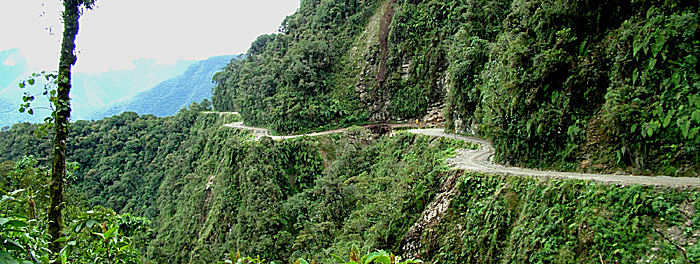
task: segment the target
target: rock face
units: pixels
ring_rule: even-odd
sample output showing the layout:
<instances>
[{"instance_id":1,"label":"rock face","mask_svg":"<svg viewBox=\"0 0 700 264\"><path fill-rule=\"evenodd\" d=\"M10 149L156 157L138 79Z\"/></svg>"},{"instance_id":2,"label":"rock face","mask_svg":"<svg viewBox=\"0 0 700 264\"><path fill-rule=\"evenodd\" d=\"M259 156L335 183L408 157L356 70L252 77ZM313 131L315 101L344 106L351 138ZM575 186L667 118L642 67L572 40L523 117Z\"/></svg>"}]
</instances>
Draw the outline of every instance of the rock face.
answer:
<instances>
[{"instance_id":1,"label":"rock face","mask_svg":"<svg viewBox=\"0 0 700 264\"><path fill-rule=\"evenodd\" d=\"M385 135L392 133L393 129L388 125L384 124L379 124L377 125L371 125L367 127L367 128L373 136L373 138L377 139L380 138Z\"/></svg>"},{"instance_id":2,"label":"rock face","mask_svg":"<svg viewBox=\"0 0 700 264\"><path fill-rule=\"evenodd\" d=\"M373 16L356 42L357 45L350 51L350 57L363 58L355 64L360 71L355 87L355 91L360 100L361 108L367 108L371 109L370 121L380 121L389 119L388 108L390 101L389 93L387 91L386 79L388 70L387 67L388 39L389 29L394 13L394 0L390 0L383 4Z\"/></svg>"},{"instance_id":3,"label":"rock face","mask_svg":"<svg viewBox=\"0 0 700 264\"><path fill-rule=\"evenodd\" d=\"M439 223L445 213L450 207L450 205L457 192L456 183L458 173L454 173L443 180L440 189L440 193L437 194L432 202L426 207L421 216L408 231L404 236L402 241L404 256L407 258L420 258L419 252L423 247L421 239L424 234L430 235L433 231L433 227Z\"/></svg>"},{"instance_id":4,"label":"rock face","mask_svg":"<svg viewBox=\"0 0 700 264\"><path fill-rule=\"evenodd\" d=\"M410 116L396 111L396 95L401 86L415 85L415 78L423 78L413 74L419 69L415 69L414 55L403 52L397 48L392 31L396 25L392 24L397 11L395 0L389 0L380 6L357 39L349 54L348 58L362 58L350 64L358 69L355 77L354 89L360 103L360 109L370 109L370 121L382 121L393 120L410 121L415 118L423 122L436 123L445 121L443 97L448 93L447 86L449 82L448 75L446 71L446 64L439 67L431 87L439 96L429 99L429 107ZM401 53L397 59L396 53Z\"/></svg>"}]
</instances>

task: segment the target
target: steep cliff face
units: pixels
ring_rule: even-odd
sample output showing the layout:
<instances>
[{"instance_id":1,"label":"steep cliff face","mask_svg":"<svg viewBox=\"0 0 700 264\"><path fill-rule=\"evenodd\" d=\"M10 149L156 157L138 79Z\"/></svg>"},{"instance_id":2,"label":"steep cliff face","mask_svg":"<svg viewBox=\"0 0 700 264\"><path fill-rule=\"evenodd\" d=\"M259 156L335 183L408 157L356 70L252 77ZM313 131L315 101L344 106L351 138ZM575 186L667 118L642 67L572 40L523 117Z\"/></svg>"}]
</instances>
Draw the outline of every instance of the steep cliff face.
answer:
<instances>
[{"instance_id":1,"label":"steep cliff face","mask_svg":"<svg viewBox=\"0 0 700 264\"><path fill-rule=\"evenodd\" d=\"M241 112L245 121L283 133L306 131L366 122L393 120L446 120L446 129L478 133L492 140L498 151L496 159L502 162L539 166L556 166L587 170L613 170L620 167L639 173L660 173L676 175L697 175L697 149L700 145L700 96L697 71L698 37L698 5L682 1L563 1L545 2L529 0L425 1L392 0L380 1L346 1L303 1L299 11L285 20L281 33L259 37L244 61L232 63L214 78L218 82L213 101L216 109Z\"/></svg>"},{"instance_id":2,"label":"steep cliff face","mask_svg":"<svg viewBox=\"0 0 700 264\"><path fill-rule=\"evenodd\" d=\"M466 142L399 132L376 137L359 128L340 134L276 141L266 138L255 142L247 132L223 126L239 120L237 115L205 113L211 111L239 111L248 124L268 127L275 132L289 133L389 120L440 119L444 114L446 129L478 133L494 143L497 161L573 169L599 170L622 169L678 175L698 175L700 96L698 92L698 5L691 1L477 0L451 1L385 0L302 0L299 11L285 20L280 33L258 37L243 60L235 60L215 76L214 108L205 101L166 119L129 112L99 121L77 121L71 128L69 158L81 165L69 180L76 202L105 206L153 219L153 228L138 238L146 260L158 263L214 263L232 251L280 262L291 262L301 257L321 263L333 262L330 252L341 256L352 250L364 253L384 248L398 254L418 257L429 263L659 263L700 261L700 192L696 189L609 185L595 182L482 174L448 169L443 162ZM0 161L16 160L25 155L47 156L48 141L33 136L36 125L21 124L0 133Z\"/></svg>"},{"instance_id":3,"label":"steep cliff face","mask_svg":"<svg viewBox=\"0 0 700 264\"><path fill-rule=\"evenodd\" d=\"M447 61L439 56L431 59L430 65L414 64L415 59L420 63L424 63L425 51L413 46L404 45L408 41L405 34L406 30L404 20L408 19L406 10L402 10L403 5L396 0L384 2L377 10L366 26L364 31L357 37L347 57L355 61L343 65L343 71L339 74L352 82L339 83L336 87L341 90L344 85L354 86L356 95L361 99L359 109L367 109L369 121L377 121L419 119L426 121L430 112L442 112L444 105L444 99L447 89ZM420 70L414 66L427 67ZM420 34L425 34L425 32L414 32ZM429 73L421 72L428 69Z\"/></svg>"},{"instance_id":4,"label":"steep cliff face","mask_svg":"<svg viewBox=\"0 0 700 264\"><path fill-rule=\"evenodd\" d=\"M238 120L235 115L204 114L207 105L195 105L170 117L139 116L130 112L99 121L82 121L72 125L70 160L79 163L69 179L69 203L110 206L116 210L149 217L153 222L151 228L137 237L136 243L149 263L215 263L231 251L282 263L292 262L301 257L321 263L334 263L330 253L345 256L351 250L363 253L384 249L399 255L417 257L429 263L578 263L697 262L700 258L700 247L697 242L700 225L700 192L696 189L672 189L664 187L610 185L594 182L480 174L449 169L444 162L459 148L471 148L465 141L400 132L378 137L363 129L350 129L347 133L277 141L266 138L255 142L248 132L222 126ZM31 135L36 125L22 124L0 134L6 140L0 141L0 165L7 169L8 161L30 154L44 156L50 149L49 142Z\"/></svg>"},{"instance_id":5,"label":"steep cliff face","mask_svg":"<svg viewBox=\"0 0 700 264\"><path fill-rule=\"evenodd\" d=\"M388 45L387 41L390 23L393 17L394 11L394 1L386 1L377 10L368 22L363 31L355 40L352 47L348 52L344 59L348 63L342 63L343 67L339 76L336 87L338 90L343 89L342 86L353 87L355 95L359 97L359 109L368 109L370 120L386 120L389 118L386 104L388 101L387 94L384 89L387 69L387 59Z\"/></svg>"}]
</instances>

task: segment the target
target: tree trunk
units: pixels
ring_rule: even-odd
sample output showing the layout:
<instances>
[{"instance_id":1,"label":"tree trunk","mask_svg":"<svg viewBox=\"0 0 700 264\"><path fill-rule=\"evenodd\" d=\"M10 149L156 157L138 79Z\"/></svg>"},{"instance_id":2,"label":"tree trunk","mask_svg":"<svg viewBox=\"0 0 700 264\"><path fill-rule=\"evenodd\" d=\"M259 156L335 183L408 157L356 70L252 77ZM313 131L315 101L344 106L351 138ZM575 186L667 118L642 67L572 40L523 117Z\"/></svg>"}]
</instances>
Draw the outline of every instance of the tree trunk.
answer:
<instances>
[{"instance_id":1,"label":"tree trunk","mask_svg":"<svg viewBox=\"0 0 700 264\"><path fill-rule=\"evenodd\" d=\"M55 107L53 153L51 169L51 177L49 185L50 197L50 205L48 215L48 230L51 237L50 251L55 254L60 253L61 247L61 243L57 240L61 238L62 228L62 218L64 181L66 170L66 140L68 132L68 126L70 115L70 102L69 96L71 85L71 68L75 64L76 58L74 53L75 47L75 41L79 27L78 20L80 16L80 8L81 1L77 0L63 0L64 9L63 16L64 28L59 64L57 97L54 103Z\"/></svg>"}]
</instances>

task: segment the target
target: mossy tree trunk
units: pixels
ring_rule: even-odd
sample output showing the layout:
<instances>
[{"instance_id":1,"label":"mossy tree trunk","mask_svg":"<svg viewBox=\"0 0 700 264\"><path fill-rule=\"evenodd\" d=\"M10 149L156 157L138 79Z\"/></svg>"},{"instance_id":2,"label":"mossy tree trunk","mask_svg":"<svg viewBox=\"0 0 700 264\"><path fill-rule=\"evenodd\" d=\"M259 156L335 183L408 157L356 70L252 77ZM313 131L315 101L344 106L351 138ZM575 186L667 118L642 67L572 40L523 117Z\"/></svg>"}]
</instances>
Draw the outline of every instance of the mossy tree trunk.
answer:
<instances>
[{"instance_id":1,"label":"mossy tree trunk","mask_svg":"<svg viewBox=\"0 0 700 264\"><path fill-rule=\"evenodd\" d=\"M81 6L84 5L89 8L93 5L93 1L89 0L63 0L64 10L62 15L64 26L63 38L60 53L60 57L58 75L58 85L56 97L53 101L55 106L54 119L54 128L53 151L51 169L51 177L49 185L50 193L50 207L48 213L48 230L51 237L51 243L49 247L52 253L57 254L61 249L61 244L59 240L62 234L62 211L64 204L63 194L65 173L66 173L66 140L68 133L68 127L71 109L69 96L71 87L71 69L77 59L74 53L75 49L75 40L79 30L79 19L81 15Z\"/></svg>"}]
</instances>

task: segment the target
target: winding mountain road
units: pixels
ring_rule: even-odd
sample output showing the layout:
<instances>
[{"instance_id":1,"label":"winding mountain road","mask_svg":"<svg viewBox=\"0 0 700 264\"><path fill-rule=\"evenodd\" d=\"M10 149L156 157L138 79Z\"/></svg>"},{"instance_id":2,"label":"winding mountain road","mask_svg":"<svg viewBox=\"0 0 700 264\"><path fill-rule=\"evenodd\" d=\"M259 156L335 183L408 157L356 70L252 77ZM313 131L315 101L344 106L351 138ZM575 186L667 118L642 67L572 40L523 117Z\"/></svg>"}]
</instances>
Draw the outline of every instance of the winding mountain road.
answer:
<instances>
[{"instance_id":1,"label":"winding mountain road","mask_svg":"<svg viewBox=\"0 0 700 264\"><path fill-rule=\"evenodd\" d=\"M470 142L481 146L479 150L458 149L456 155L446 161L451 167L484 173L513 175L534 177L572 179L595 181L610 183L631 184L676 187L700 187L700 178L659 176L641 176L614 174L598 174L550 171L546 171L517 167L505 166L493 163L491 157L496 153L490 142L478 138L445 133L442 129L413 129L407 131L411 133L430 136L450 138Z\"/></svg>"},{"instance_id":2,"label":"winding mountain road","mask_svg":"<svg viewBox=\"0 0 700 264\"><path fill-rule=\"evenodd\" d=\"M450 167L483 173L512 175L545 178L585 180L626 185L637 184L641 185L675 187L700 187L700 178L659 176L640 176L616 174L598 174L552 171L546 171L527 168L505 166L493 163L492 158L495 152L490 142L479 138L445 133L442 129L436 128L424 129L408 129L407 132L420 135L449 138L470 142L481 146L478 150L458 149L456 155L446 161ZM246 126L241 122L223 125L227 127L252 131L257 138L267 136L274 140L282 140L303 137L311 137L346 132L347 128L298 135L276 136L271 135L268 129ZM403 127L412 127L412 124L384 124L392 128Z\"/></svg>"},{"instance_id":3,"label":"winding mountain road","mask_svg":"<svg viewBox=\"0 0 700 264\"><path fill-rule=\"evenodd\" d=\"M326 135L347 132L348 128L337 129L305 134L293 135L278 136L272 135L268 129L248 126L244 125L242 121L230 124L224 124L225 127L241 129L246 130L253 131L256 138L259 138L265 136L269 137L274 140L281 140L297 138L302 137L310 137ZM377 124L380 125L384 125L391 128L406 127L415 127L410 124L400 123L395 124ZM361 127L367 128L378 125L367 125Z\"/></svg>"},{"instance_id":4,"label":"winding mountain road","mask_svg":"<svg viewBox=\"0 0 700 264\"><path fill-rule=\"evenodd\" d=\"M239 113L237 112L222 112L208 111L199 112L202 114L216 114L220 116L227 115L239 115Z\"/></svg>"}]
</instances>

